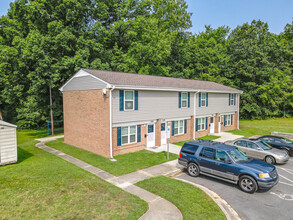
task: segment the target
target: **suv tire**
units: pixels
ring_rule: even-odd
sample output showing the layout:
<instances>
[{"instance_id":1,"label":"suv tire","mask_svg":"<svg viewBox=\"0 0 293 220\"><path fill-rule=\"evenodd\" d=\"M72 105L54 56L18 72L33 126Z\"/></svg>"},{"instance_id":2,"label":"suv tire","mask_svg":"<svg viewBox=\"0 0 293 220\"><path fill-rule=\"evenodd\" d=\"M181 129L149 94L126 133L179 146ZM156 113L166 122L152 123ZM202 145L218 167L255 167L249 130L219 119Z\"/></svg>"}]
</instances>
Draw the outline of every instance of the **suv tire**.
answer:
<instances>
[{"instance_id":1,"label":"suv tire","mask_svg":"<svg viewBox=\"0 0 293 220\"><path fill-rule=\"evenodd\" d=\"M265 162L269 164L275 164L276 162L275 158L272 156L266 156L265 158Z\"/></svg>"},{"instance_id":2,"label":"suv tire","mask_svg":"<svg viewBox=\"0 0 293 220\"><path fill-rule=\"evenodd\" d=\"M192 162L188 164L187 171L190 176L195 177L199 176L200 172L198 165Z\"/></svg>"},{"instance_id":3,"label":"suv tire","mask_svg":"<svg viewBox=\"0 0 293 220\"><path fill-rule=\"evenodd\" d=\"M257 192L258 187L257 182L252 177L247 175L243 175L243 177L242 175L239 181L239 186L241 189L243 191L247 193L251 193L252 195L256 190Z\"/></svg>"}]
</instances>

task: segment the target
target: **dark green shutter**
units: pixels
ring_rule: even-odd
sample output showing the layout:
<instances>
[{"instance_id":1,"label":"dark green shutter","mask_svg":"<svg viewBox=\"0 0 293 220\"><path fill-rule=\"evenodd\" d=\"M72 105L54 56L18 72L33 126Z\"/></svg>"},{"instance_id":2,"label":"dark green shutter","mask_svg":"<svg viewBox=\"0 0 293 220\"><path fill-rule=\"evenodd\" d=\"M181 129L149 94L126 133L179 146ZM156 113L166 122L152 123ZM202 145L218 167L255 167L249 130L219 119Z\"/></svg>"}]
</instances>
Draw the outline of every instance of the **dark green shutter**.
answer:
<instances>
[{"instance_id":1,"label":"dark green shutter","mask_svg":"<svg viewBox=\"0 0 293 220\"><path fill-rule=\"evenodd\" d=\"M187 120L185 120L184 123L184 133L187 133Z\"/></svg>"},{"instance_id":2,"label":"dark green shutter","mask_svg":"<svg viewBox=\"0 0 293 220\"><path fill-rule=\"evenodd\" d=\"M233 115L231 113L231 125L233 125Z\"/></svg>"},{"instance_id":3,"label":"dark green shutter","mask_svg":"<svg viewBox=\"0 0 293 220\"><path fill-rule=\"evenodd\" d=\"M141 125L137 125L137 142L141 142Z\"/></svg>"},{"instance_id":4,"label":"dark green shutter","mask_svg":"<svg viewBox=\"0 0 293 220\"><path fill-rule=\"evenodd\" d=\"M208 93L206 93L206 105L208 108Z\"/></svg>"},{"instance_id":5,"label":"dark green shutter","mask_svg":"<svg viewBox=\"0 0 293 220\"><path fill-rule=\"evenodd\" d=\"M234 94L234 105L236 105L236 94Z\"/></svg>"},{"instance_id":6,"label":"dark green shutter","mask_svg":"<svg viewBox=\"0 0 293 220\"><path fill-rule=\"evenodd\" d=\"M205 128L208 129L208 117L206 117L206 124Z\"/></svg>"},{"instance_id":7,"label":"dark green shutter","mask_svg":"<svg viewBox=\"0 0 293 220\"><path fill-rule=\"evenodd\" d=\"M229 107L230 105L231 94L229 94Z\"/></svg>"},{"instance_id":8,"label":"dark green shutter","mask_svg":"<svg viewBox=\"0 0 293 220\"><path fill-rule=\"evenodd\" d=\"M227 115L224 115L224 126L226 126L226 123Z\"/></svg>"},{"instance_id":9,"label":"dark green shutter","mask_svg":"<svg viewBox=\"0 0 293 220\"><path fill-rule=\"evenodd\" d=\"M121 127L118 127L117 130L117 146L121 146Z\"/></svg>"},{"instance_id":10,"label":"dark green shutter","mask_svg":"<svg viewBox=\"0 0 293 220\"><path fill-rule=\"evenodd\" d=\"M198 118L196 118L196 131L198 131Z\"/></svg>"},{"instance_id":11,"label":"dark green shutter","mask_svg":"<svg viewBox=\"0 0 293 220\"><path fill-rule=\"evenodd\" d=\"M135 91L135 110L138 110L138 91Z\"/></svg>"},{"instance_id":12,"label":"dark green shutter","mask_svg":"<svg viewBox=\"0 0 293 220\"><path fill-rule=\"evenodd\" d=\"M120 95L120 111L124 111L124 91L122 90L119 91Z\"/></svg>"},{"instance_id":13,"label":"dark green shutter","mask_svg":"<svg viewBox=\"0 0 293 220\"><path fill-rule=\"evenodd\" d=\"M172 121L172 136L174 136L174 121Z\"/></svg>"},{"instance_id":14,"label":"dark green shutter","mask_svg":"<svg viewBox=\"0 0 293 220\"><path fill-rule=\"evenodd\" d=\"M199 93L199 107L201 107L201 93Z\"/></svg>"},{"instance_id":15,"label":"dark green shutter","mask_svg":"<svg viewBox=\"0 0 293 220\"><path fill-rule=\"evenodd\" d=\"M188 92L188 108L190 108L190 92Z\"/></svg>"},{"instance_id":16,"label":"dark green shutter","mask_svg":"<svg viewBox=\"0 0 293 220\"><path fill-rule=\"evenodd\" d=\"M178 104L180 109L181 107L181 92L178 93L179 99L177 100L179 100Z\"/></svg>"}]
</instances>

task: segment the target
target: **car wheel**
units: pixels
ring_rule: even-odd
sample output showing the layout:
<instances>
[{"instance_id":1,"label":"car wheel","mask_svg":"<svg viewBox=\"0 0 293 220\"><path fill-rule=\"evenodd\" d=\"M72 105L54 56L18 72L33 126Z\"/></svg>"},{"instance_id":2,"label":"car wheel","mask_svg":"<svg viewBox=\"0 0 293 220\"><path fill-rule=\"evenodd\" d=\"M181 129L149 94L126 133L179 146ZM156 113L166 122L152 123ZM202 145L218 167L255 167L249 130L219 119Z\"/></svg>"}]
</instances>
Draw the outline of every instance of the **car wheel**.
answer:
<instances>
[{"instance_id":1,"label":"car wheel","mask_svg":"<svg viewBox=\"0 0 293 220\"><path fill-rule=\"evenodd\" d=\"M251 194L255 192L256 190L257 192L258 187L256 181L254 180L255 179L249 176L245 175L241 177L239 181L239 185L242 191L249 193L251 193Z\"/></svg>"},{"instance_id":2,"label":"car wheel","mask_svg":"<svg viewBox=\"0 0 293 220\"><path fill-rule=\"evenodd\" d=\"M265 158L265 162L266 162L270 164L275 164L276 161L274 157L272 156L266 156Z\"/></svg>"},{"instance_id":3,"label":"car wheel","mask_svg":"<svg viewBox=\"0 0 293 220\"><path fill-rule=\"evenodd\" d=\"M193 177L199 176L199 174L200 174L198 165L194 163L189 163L187 169L189 175Z\"/></svg>"}]
</instances>

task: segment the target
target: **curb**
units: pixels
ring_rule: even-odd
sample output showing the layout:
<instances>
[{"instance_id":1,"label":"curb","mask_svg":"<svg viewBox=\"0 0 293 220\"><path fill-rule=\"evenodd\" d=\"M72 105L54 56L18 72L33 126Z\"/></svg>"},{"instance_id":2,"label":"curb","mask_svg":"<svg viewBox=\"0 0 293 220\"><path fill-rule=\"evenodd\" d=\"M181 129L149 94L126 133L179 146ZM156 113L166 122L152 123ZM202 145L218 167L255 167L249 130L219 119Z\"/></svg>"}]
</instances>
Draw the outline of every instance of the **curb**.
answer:
<instances>
[{"instance_id":1,"label":"curb","mask_svg":"<svg viewBox=\"0 0 293 220\"><path fill-rule=\"evenodd\" d=\"M241 220L241 218L236 211L232 208L230 204L228 203L216 193L213 191L201 185L185 180L177 178L174 179L191 184L201 189L202 190L209 196L213 199L223 212L228 220Z\"/></svg>"}]
</instances>

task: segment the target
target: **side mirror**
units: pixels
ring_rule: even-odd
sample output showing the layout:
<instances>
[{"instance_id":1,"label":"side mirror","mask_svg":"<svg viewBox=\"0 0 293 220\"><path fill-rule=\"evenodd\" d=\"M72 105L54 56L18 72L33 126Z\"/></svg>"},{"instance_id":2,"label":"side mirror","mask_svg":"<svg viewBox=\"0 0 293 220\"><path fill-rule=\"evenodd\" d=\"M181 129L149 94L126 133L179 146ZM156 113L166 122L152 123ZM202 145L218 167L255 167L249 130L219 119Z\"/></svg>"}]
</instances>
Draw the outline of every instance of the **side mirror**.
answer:
<instances>
[{"instance_id":1,"label":"side mirror","mask_svg":"<svg viewBox=\"0 0 293 220\"><path fill-rule=\"evenodd\" d=\"M232 160L230 159L225 159L224 162L228 164L232 164Z\"/></svg>"},{"instance_id":2,"label":"side mirror","mask_svg":"<svg viewBox=\"0 0 293 220\"><path fill-rule=\"evenodd\" d=\"M258 151L262 151L263 149L260 147L257 148Z\"/></svg>"}]
</instances>

